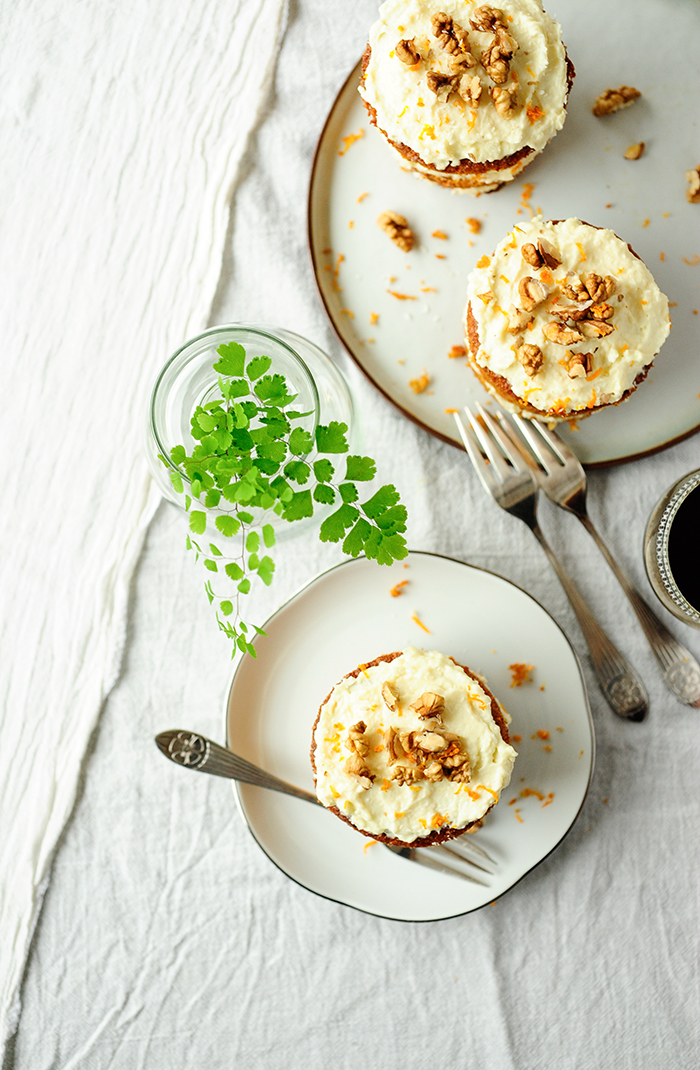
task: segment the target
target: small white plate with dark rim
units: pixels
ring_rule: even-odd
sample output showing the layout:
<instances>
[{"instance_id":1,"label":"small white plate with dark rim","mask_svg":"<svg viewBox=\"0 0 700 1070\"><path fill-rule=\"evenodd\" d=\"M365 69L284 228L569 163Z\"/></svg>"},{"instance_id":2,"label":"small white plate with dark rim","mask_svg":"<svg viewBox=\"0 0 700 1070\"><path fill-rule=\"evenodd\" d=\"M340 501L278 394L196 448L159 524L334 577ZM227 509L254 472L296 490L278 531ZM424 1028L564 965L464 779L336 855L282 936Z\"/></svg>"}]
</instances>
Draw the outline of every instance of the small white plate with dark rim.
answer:
<instances>
[{"instance_id":1,"label":"small white plate with dark rim","mask_svg":"<svg viewBox=\"0 0 700 1070\"><path fill-rule=\"evenodd\" d=\"M241 784L233 785L241 813L262 850L288 876L312 892L371 914L397 920L431 921L469 913L499 898L555 849L576 820L588 791L594 760L593 726L580 665L567 637L543 607L521 589L497 575L453 559L429 553L411 552L406 561L382 568L362 557L339 565L315 578L275 613L265 625L267 637L257 640L258 659L244 658L237 665L227 701L227 744L236 752L291 783L313 791L313 775L309 757L312 727L320 704L337 681L359 663L409 645L439 650L482 674L512 717L511 732L518 755L511 784L476 836L499 866L485 888L408 862L355 831L330 812L276 792ZM510 664L534 665L531 682L512 689ZM406 579L401 596L391 597L391 588Z\"/></svg>"},{"instance_id":2,"label":"small white plate with dark rim","mask_svg":"<svg viewBox=\"0 0 700 1070\"><path fill-rule=\"evenodd\" d=\"M449 410L488 396L463 359L449 359L449 350L464 343L462 321L468 274L480 256L491 251L513 226L528 219L533 208L549 219L578 218L616 231L641 256L670 300L673 329L645 382L625 404L597 413L562 434L587 466L622 463L667 447L700 429L700 205L687 203L685 172L699 165L700 69L696 56L700 32L700 4L679 0L617 0L590 0L586 5L547 0L545 7L562 25L563 37L576 70L565 126L520 177L496 193L477 198L453 193L402 170L397 156L368 118L358 94L359 63L333 105L317 147L309 193L309 243L320 294L339 339L372 383L402 412L437 437L461 447ZM622 84L635 85L644 95L630 107L603 119L591 115L592 102L604 89ZM402 213L416 232L419 244L408 255L401 252L375 224L384 209ZM638 161L623 159L627 147L644 140L645 152ZM431 377L427 390L416 395L409 386L425 372ZM472 234L465 220L471 216L481 223L480 233ZM529 184L534 187L526 205L522 195ZM448 240L433 236L441 230Z\"/></svg>"}]
</instances>

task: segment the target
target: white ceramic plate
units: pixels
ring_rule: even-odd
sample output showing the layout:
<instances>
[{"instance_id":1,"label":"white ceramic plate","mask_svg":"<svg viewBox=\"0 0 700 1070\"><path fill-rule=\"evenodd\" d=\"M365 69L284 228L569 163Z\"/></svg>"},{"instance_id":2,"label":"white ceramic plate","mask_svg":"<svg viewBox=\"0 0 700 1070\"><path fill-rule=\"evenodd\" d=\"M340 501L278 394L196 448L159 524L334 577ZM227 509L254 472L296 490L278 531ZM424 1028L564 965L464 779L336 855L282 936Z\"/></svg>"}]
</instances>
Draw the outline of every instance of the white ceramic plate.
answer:
<instances>
[{"instance_id":1,"label":"white ceramic plate","mask_svg":"<svg viewBox=\"0 0 700 1070\"><path fill-rule=\"evenodd\" d=\"M447 191L401 170L397 155L369 121L358 94L359 64L333 105L319 143L310 186L309 217L310 246L321 295L340 340L373 383L408 416L444 440L458 444L453 417L444 410L488 397L463 359L448 359L450 348L463 343L462 318L468 274L481 254L490 253L513 225L530 217L522 198L525 184L535 184L528 204L549 219L576 217L614 230L635 248L672 302L673 330L644 385L622 406L598 413L564 435L587 465L617 463L660 449L699 429L700 420L700 305L700 206L685 201L685 171L698 165L700 4L681 0L589 0L588 4L547 0L546 8L560 21L568 51L577 71L564 128L520 178L498 192L477 198ZM622 84L637 86L644 96L629 108L600 120L591 115L592 100L604 89ZM404 214L418 236L419 248L403 254L376 225L377 216L387 208ZM644 140L647 150L637 162L622 158L629 145ZM408 383L428 371L429 389L416 395ZM467 216L483 224L477 236L466 225ZM362 131L364 136L352 143L342 140ZM431 236L439 229L448 235L447 241ZM410 296L405 301L392 296L390 290Z\"/></svg>"},{"instance_id":2,"label":"white ceramic plate","mask_svg":"<svg viewBox=\"0 0 700 1070\"><path fill-rule=\"evenodd\" d=\"M507 891L556 847L576 819L587 792L593 767L594 737L585 688L577 658L563 632L543 608L521 589L492 573L440 556L412 551L407 561L384 569L362 558L342 564L313 580L266 623L267 638L258 643L259 658L240 661L231 686L227 712L227 741L233 750L289 782L314 791L309 753L312 727L318 708L335 683L360 662L411 645L440 650L483 674L512 716L511 735L521 737L513 780L476 838L498 863L498 872L484 888L428 869L394 855L381 844L374 844L326 810L275 792L246 785L234 785L242 815L265 853L292 879L320 895L378 916L402 920L425 921L460 915L482 907ZM508 666L516 662L534 665L533 681L513 690ZM399 580L409 580L400 597L391 597L390 590ZM414 621L414 615L431 631L429 635Z\"/></svg>"}]
</instances>

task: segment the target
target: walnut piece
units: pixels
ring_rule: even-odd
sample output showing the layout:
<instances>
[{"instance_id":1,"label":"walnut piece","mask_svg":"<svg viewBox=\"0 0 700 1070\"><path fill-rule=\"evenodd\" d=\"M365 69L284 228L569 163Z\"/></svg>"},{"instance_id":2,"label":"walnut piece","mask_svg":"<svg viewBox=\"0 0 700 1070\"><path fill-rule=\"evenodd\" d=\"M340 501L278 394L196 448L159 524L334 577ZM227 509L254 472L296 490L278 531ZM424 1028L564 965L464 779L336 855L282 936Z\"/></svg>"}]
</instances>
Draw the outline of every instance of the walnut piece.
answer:
<instances>
[{"instance_id":1,"label":"walnut piece","mask_svg":"<svg viewBox=\"0 0 700 1070\"><path fill-rule=\"evenodd\" d=\"M439 99L446 100L450 93L457 88L460 82L460 76L444 74L439 72L431 71L427 73L427 86Z\"/></svg>"},{"instance_id":2,"label":"walnut piece","mask_svg":"<svg viewBox=\"0 0 700 1070\"><path fill-rule=\"evenodd\" d=\"M569 354L569 358L567 366L568 375L571 378L585 377L591 370L591 355L587 353L581 353L577 354Z\"/></svg>"},{"instance_id":3,"label":"walnut piece","mask_svg":"<svg viewBox=\"0 0 700 1070\"><path fill-rule=\"evenodd\" d=\"M482 94L483 88L477 75L469 75L465 74L460 79L457 91L459 95L466 104L472 107L477 107Z\"/></svg>"},{"instance_id":4,"label":"walnut piece","mask_svg":"<svg viewBox=\"0 0 700 1070\"><path fill-rule=\"evenodd\" d=\"M539 239L537 245L538 251L545 266L552 271L561 265L561 261L554 253L550 245L541 239Z\"/></svg>"},{"instance_id":5,"label":"walnut piece","mask_svg":"<svg viewBox=\"0 0 700 1070\"><path fill-rule=\"evenodd\" d=\"M598 117L613 113L621 109L630 105L633 101L641 96L641 92L633 87L623 85L616 89L610 88L606 90L596 98L592 111L594 115Z\"/></svg>"},{"instance_id":6,"label":"walnut piece","mask_svg":"<svg viewBox=\"0 0 700 1070\"><path fill-rule=\"evenodd\" d=\"M596 303L605 302L612 294L616 288L616 281L613 276L607 275L603 278L596 274L591 272L586 275L585 282L585 287L592 301Z\"/></svg>"},{"instance_id":7,"label":"walnut piece","mask_svg":"<svg viewBox=\"0 0 700 1070\"><path fill-rule=\"evenodd\" d=\"M349 775L353 776L358 780L361 787L366 790L371 786L374 777L370 772L363 759L359 754L353 753L347 758L344 769Z\"/></svg>"},{"instance_id":8,"label":"walnut piece","mask_svg":"<svg viewBox=\"0 0 700 1070\"><path fill-rule=\"evenodd\" d=\"M386 681L382 683L381 691L382 699L389 710L393 712L397 711L398 701L398 694L394 686L390 682Z\"/></svg>"},{"instance_id":9,"label":"walnut piece","mask_svg":"<svg viewBox=\"0 0 700 1070\"><path fill-rule=\"evenodd\" d=\"M399 214L392 211L385 211L378 216L377 221L377 225L388 234L392 241L400 247L406 253L412 249L415 243L415 236L404 217Z\"/></svg>"},{"instance_id":10,"label":"walnut piece","mask_svg":"<svg viewBox=\"0 0 700 1070\"><path fill-rule=\"evenodd\" d=\"M624 158L630 160L638 160L642 155L645 148L645 143L641 140L640 142L630 145L624 154Z\"/></svg>"},{"instance_id":11,"label":"walnut piece","mask_svg":"<svg viewBox=\"0 0 700 1070\"><path fill-rule=\"evenodd\" d=\"M369 753L369 744L365 735L367 728L365 721L360 721L349 729L345 745L351 752L363 758Z\"/></svg>"},{"instance_id":12,"label":"walnut piece","mask_svg":"<svg viewBox=\"0 0 700 1070\"><path fill-rule=\"evenodd\" d=\"M418 780L423 779L424 771L417 767L411 767L398 765L393 770L390 779L398 783L399 785L410 784Z\"/></svg>"},{"instance_id":13,"label":"walnut piece","mask_svg":"<svg viewBox=\"0 0 700 1070\"><path fill-rule=\"evenodd\" d=\"M543 326L543 333L546 339L559 345L566 346L574 344L582 340L584 335L576 328L568 328L555 321L551 321Z\"/></svg>"},{"instance_id":14,"label":"walnut piece","mask_svg":"<svg viewBox=\"0 0 700 1070\"><path fill-rule=\"evenodd\" d=\"M444 50L451 54L470 54L468 35L466 30L454 21L452 17L443 12L438 12L431 17L431 26L433 35Z\"/></svg>"},{"instance_id":15,"label":"walnut piece","mask_svg":"<svg viewBox=\"0 0 700 1070\"><path fill-rule=\"evenodd\" d=\"M577 302L581 302L589 300L590 296L585 284L576 274L570 273L560 284L561 292L569 299Z\"/></svg>"},{"instance_id":16,"label":"walnut piece","mask_svg":"<svg viewBox=\"0 0 700 1070\"><path fill-rule=\"evenodd\" d=\"M474 13L474 17L470 19L470 24L473 29L479 32L495 32L495 28L499 25L504 26L504 20L503 12L488 5L483 5L475 9Z\"/></svg>"},{"instance_id":17,"label":"walnut piece","mask_svg":"<svg viewBox=\"0 0 700 1070\"><path fill-rule=\"evenodd\" d=\"M532 318L531 314L511 304L508 314L508 323L507 330L509 333L516 334L522 332L526 327Z\"/></svg>"},{"instance_id":18,"label":"walnut piece","mask_svg":"<svg viewBox=\"0 0 700 1070\"><path fill-rule=\"evenodd\" d=\"M689 203L700 203L700 164L696 169L686 171L686 178L689 184L686 192L686 197Z\"/></svg>"},{"instance_id":19,"label":"walnut piece","mask_svg":"<svg viewBox=\"0 0 700 1070\"><path fill-rule=\"evenodd\" d=\"M614 307L607 303L592 303L588 311L588 318L598 320L609 320L614 314Z\"/></svg>"},{"instance_id":20,"label":"walnut piece","mask_svg":"<svg viewBox=\"0 0 700 1070\"><path fill-rule=\"evenodd\" d=\"M510 61L517 47L515 42L508 32L505 26L499 25L496 29L493 43L481 54L481 64L496 85L504 85L508 78Z\"/></svg>"},{"instance_id":21,"label":"walnut piece","mask_svg":"<svg viewBox=\"0 0 700 1070\"><path fill-rule=\"evenodd\" d=\"M395 728L392 725L383 732L386 750L389 757L390 765L405 757L405 752Z\"/></svg>"},{"instance_id":22,"label":"walnut piece","mask_svg":"<svg viewBox=\"0 0 700 1070\"><path fill-rule=\"evenodd\" d=\"M415 735L414 738L415 745L425 752L430 753L434 753L442 751L447 747L447 742L444 736L436 732L424 732Z\"/></svg>"},{"instance_id":23,"label":"walnut piece","mask_svg":"<svg viewBox=\"0 0 700 1070\"><path fill-rule=\"evenodd\" d=\"M534 268L539 269L543 264L543 258L533 243L527 243L522 246L521 253L524 260Z\"/></svg>"},{"instance_id":24,"label":"walnut piece","mask_svg":"<svg viewBox=\"0 0 700 1070\"><path fill-rule=\"evenodd\" d=\"M444 776L442 766L439 761L434 760L427 764L424 770L424 775L427 780L434 783L442 780Z\"/></svg>"},{"instance_id":25,"label":"walnut piece","mask_svg":"<svg viewBox=\"0 0 700 1070\"><path fill-rule=\"evenodd\" d=\"M539 346L532 344L524 344L516 350L515 355L525 371L529 376L533 377L538 373L542 366L543 362L543 353Z\"/></svg>"},{"instance_id":26,"label":"walnut piece","mask_svg":"<svg viewBox=\"0 0 700 1070\"><path fill-rule=\"evenodd\" d=\"M443 696L432 692L424 692L409 708L415 712L419 718L424 718L433 717L441 719L445 709L445 701Z\"/></svg>"},{"instance_id":27,"label":"walnut piece","mask_svg":"<svg viewBox=\"0 0 700 1070\"><path fill-rule=\"evenodd\" d=\"M585 319L580 321L579 328L583 336L587 338L602 338L612 333L615 329L612 324L602 320L592 319Z\"/></svg>"},{"instance_id":28,"label":"walnut piece","mask_svg":"<svg viewBox=\"0 0 700 1070\"><path fill-rule=\"evenodd\" d=\"M497 111L503 118L510 118L514 115L516 108L516 102L517 86L507 87L497 85L491 88L490 93Z\"/></svg>"},{"instance_id":29,"label":"walnut piece","mask_svg":"<svg viewBox=\"0 0 700 1070\"><path fill-rule=\"evenodd\" d=\"M413 66L419 62L422 58L415 46L415 37L409 40L403 39L398 42L395 48L395 54L400 61L409 66Z\"/></svg>"},{"instance_id":30,"label":"walnut piece","mask_svg":"<svg viewBox=\"0 0 700 1070\"><path fill-rule=\"evenodd\" d=\"M545 300L548 295L548 290L544 283L532 277L526 276L519 281L518 288L518 292L521 305L524 311L529 312L533 310Z\"/></svg>"}]
</instances>

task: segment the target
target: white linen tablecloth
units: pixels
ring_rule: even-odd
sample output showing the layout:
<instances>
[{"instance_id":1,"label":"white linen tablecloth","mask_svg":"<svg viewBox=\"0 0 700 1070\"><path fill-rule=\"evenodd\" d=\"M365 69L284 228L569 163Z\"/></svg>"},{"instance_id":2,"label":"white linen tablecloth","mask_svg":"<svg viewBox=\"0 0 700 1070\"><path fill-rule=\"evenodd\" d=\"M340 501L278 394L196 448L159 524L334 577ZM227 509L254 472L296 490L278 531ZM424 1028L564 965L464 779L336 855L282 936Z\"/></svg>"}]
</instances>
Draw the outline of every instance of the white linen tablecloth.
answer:
<instances>
[{"instance_id":1,"label":"white linen tablecloth","mask_svg":"<svg viewBox=\"0 0 700 1070\"><path fill-rule=\"evenodd\" d=\"M100 384L109 397L116 444L138 436L138 395L175 345L196 330L213 300L209 322L274 320L322 345L349 375L383 480L396 482L410 511L409 546L454 556L503 574L535 596L563 625L584 661L597 735L597 764L589 797L565 843L514 889L488 908L465 917L429 924L393 923L326 901L291 882L267 860L241 822L226 782L177 771L157 754L152 735L167 727L192 727L220 740L230 671L229 650L202 592L202 575L184 548L185 521L175 506L161 505L150 526L140 555L141 536L155 499L104 490L94 535L120 581L111 587L124 609L111 611L112 628L97 629L104 651L71 748L54 771L41 755L66 729L71 690L57 695L50 718L32 722L32 687L41 688L43 657L61 658L99 568L83 576L68 556L47 573L52 541L64 548L82 532L81 512L63 543L58 495L25 516L27 546L46 530L43 554L22 561L29 592L35 590L33 660L10 666L7 679L20 692L11 723L8 715L2 732L19 749L34 725L28 769L24 751L4 755L11 778L3 786L1 881L13 890L12 856L33 859L33 885L21 891L28 906L47 885L19 994L21 1009L2 1070L178 1070L245 1066L246 1070L360 1068L366 1064L427 1070L428 1066L600 1070L601 1067L696 1068L699 1045L697 711L679 705L666 690L631 612L595 548L572 518L542 504L542 524L601 621L640 670L650 693L651 715L641 726L615 719L603 701L569 604L536 542L526 528L486 500L462 453L440 443L400 416L339 351L316 294L306 247L306 191L314 143L336 92L363 47L375 1L306 0L291 7L273 84L266 90L257 52L245 76L261 84L262 116L239 170L224 109L240 90L219 76L235 51L241 25L251 29L260 5L245 1L232 11L220 2L134 5L124 27L108 39L123 50L118 63L138 65L179 42L217 46L211 85L204 76L184 113L212 89L209 122L216 128L201 167L214 160L221 180L179 186L186 239L174 263L160 229L167 280L145 241L141 274L128 291L140 314L131 337L105 335L119 317L108 301L108 279L93 281L81 301L74 287L84 283L66 218L51 248L65 248L65 298L87 315ZM624 567L646 591L640 549L646 518L661 492L698 463L697 438L627 466L592 473L590 511ZM277 547L278 572L270 589L255 595L256 619L261 620L309 578L341 558L337 548L299 538ZM90 54L109 27L113 9L93 9L91 29L79 32L83 5L53 12L56 33L69 35L87 69L102 67ZM41 348L44 373L63 403L80 391L86 366L66 351ZM17 783L36 807L54 789L62 804L44 810L38 845L27 843L7 785ZM133 242L145 212L156 212L161 195L176 196L162 176L167 157L143 175L143 203L133 201ZM35 913L25 910L10 961L21 973L1 978L11 996L21 975L25 947ZM31 300L40 303L42 293L17 296L29 354L38 350ZM135 345L146 367L118 391L120 352ZM50 67L32 51L25 72L24 113L28 116L33 76L48 78ZM225 243L220 228L227 189L237 176L231 227ZM92 275L110 261L111 236L97 235ZM97 494L100 474L86 467L92 481L70 497L76 511L85 493ZM673 621L672 629L698 655L699 635ZM16 206L35 245L38 225L27 221L29 190ZM283 8L272 4L260 17L276 34ZM176 136L177 108L158 140ZM118 528L121 501L129 501L129 524ZM121 628L128 597L128 623L122 653ZM17 33L18 59L29 21ZM6 546L20 550L8 524ZM10 611L3 642L12 643ZM89 562L90 538L79 543ZM66 467L53 460L54 480Z\"/></svg>"}]
</instances>

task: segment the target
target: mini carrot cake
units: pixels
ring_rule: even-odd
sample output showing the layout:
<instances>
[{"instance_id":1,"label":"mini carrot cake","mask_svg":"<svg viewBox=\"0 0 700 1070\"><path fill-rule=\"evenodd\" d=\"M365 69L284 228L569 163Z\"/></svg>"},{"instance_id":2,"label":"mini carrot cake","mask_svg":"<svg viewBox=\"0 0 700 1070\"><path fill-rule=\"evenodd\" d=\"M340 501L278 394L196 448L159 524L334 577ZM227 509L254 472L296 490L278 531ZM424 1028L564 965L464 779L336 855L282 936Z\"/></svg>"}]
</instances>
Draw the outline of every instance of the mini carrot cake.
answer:
<instances>
[{"instance_id":1,"label":"mini carrot cake","mask_svg":"<svg viewBox=\"0 0 700 1070\"><path fill-rule=\"evenodd\" d=\"M490 256L483 256L469 276L466 327L470 364L481 381L505 408L531 417L557 421L582 417L626 399L646 377L656 354L670 331L668 303L642 260L613 231L592 226L575 219L554 222L535 219L515 227Z\"/></svg>"},{"instance_id":2,"label":"mini carrot cake","mask_svg":"<svg viewBox=\"0 0 700 1070\"><path fill-rule=\"evenodd\" d=\"M379 9L379 20L373 25L363 60L360 93L372 121L399 154L403 167L455 191L490 192L513 179L545 146L564 124L568 94L575 74L561 39L560 27L542 8L540 0L504 0L498 8L457 0L387 0Z\"/></svg>"},{"instance_id":3,"label":"mini carrot cake","mask_svg":"<svg viewBox=\"0 0 700 1070\"><path fill-rule=\"evenodd\" d=\"M439 652L424 652L411 647L383 656L346 674L322 703L314 726L311 755L319 801L366 836L392 844L424 846L453 838L477 826L498 800L500 792L508 785L516 753L509 743L508 716L480 677Z\"/></svg>"}]
</instances>

